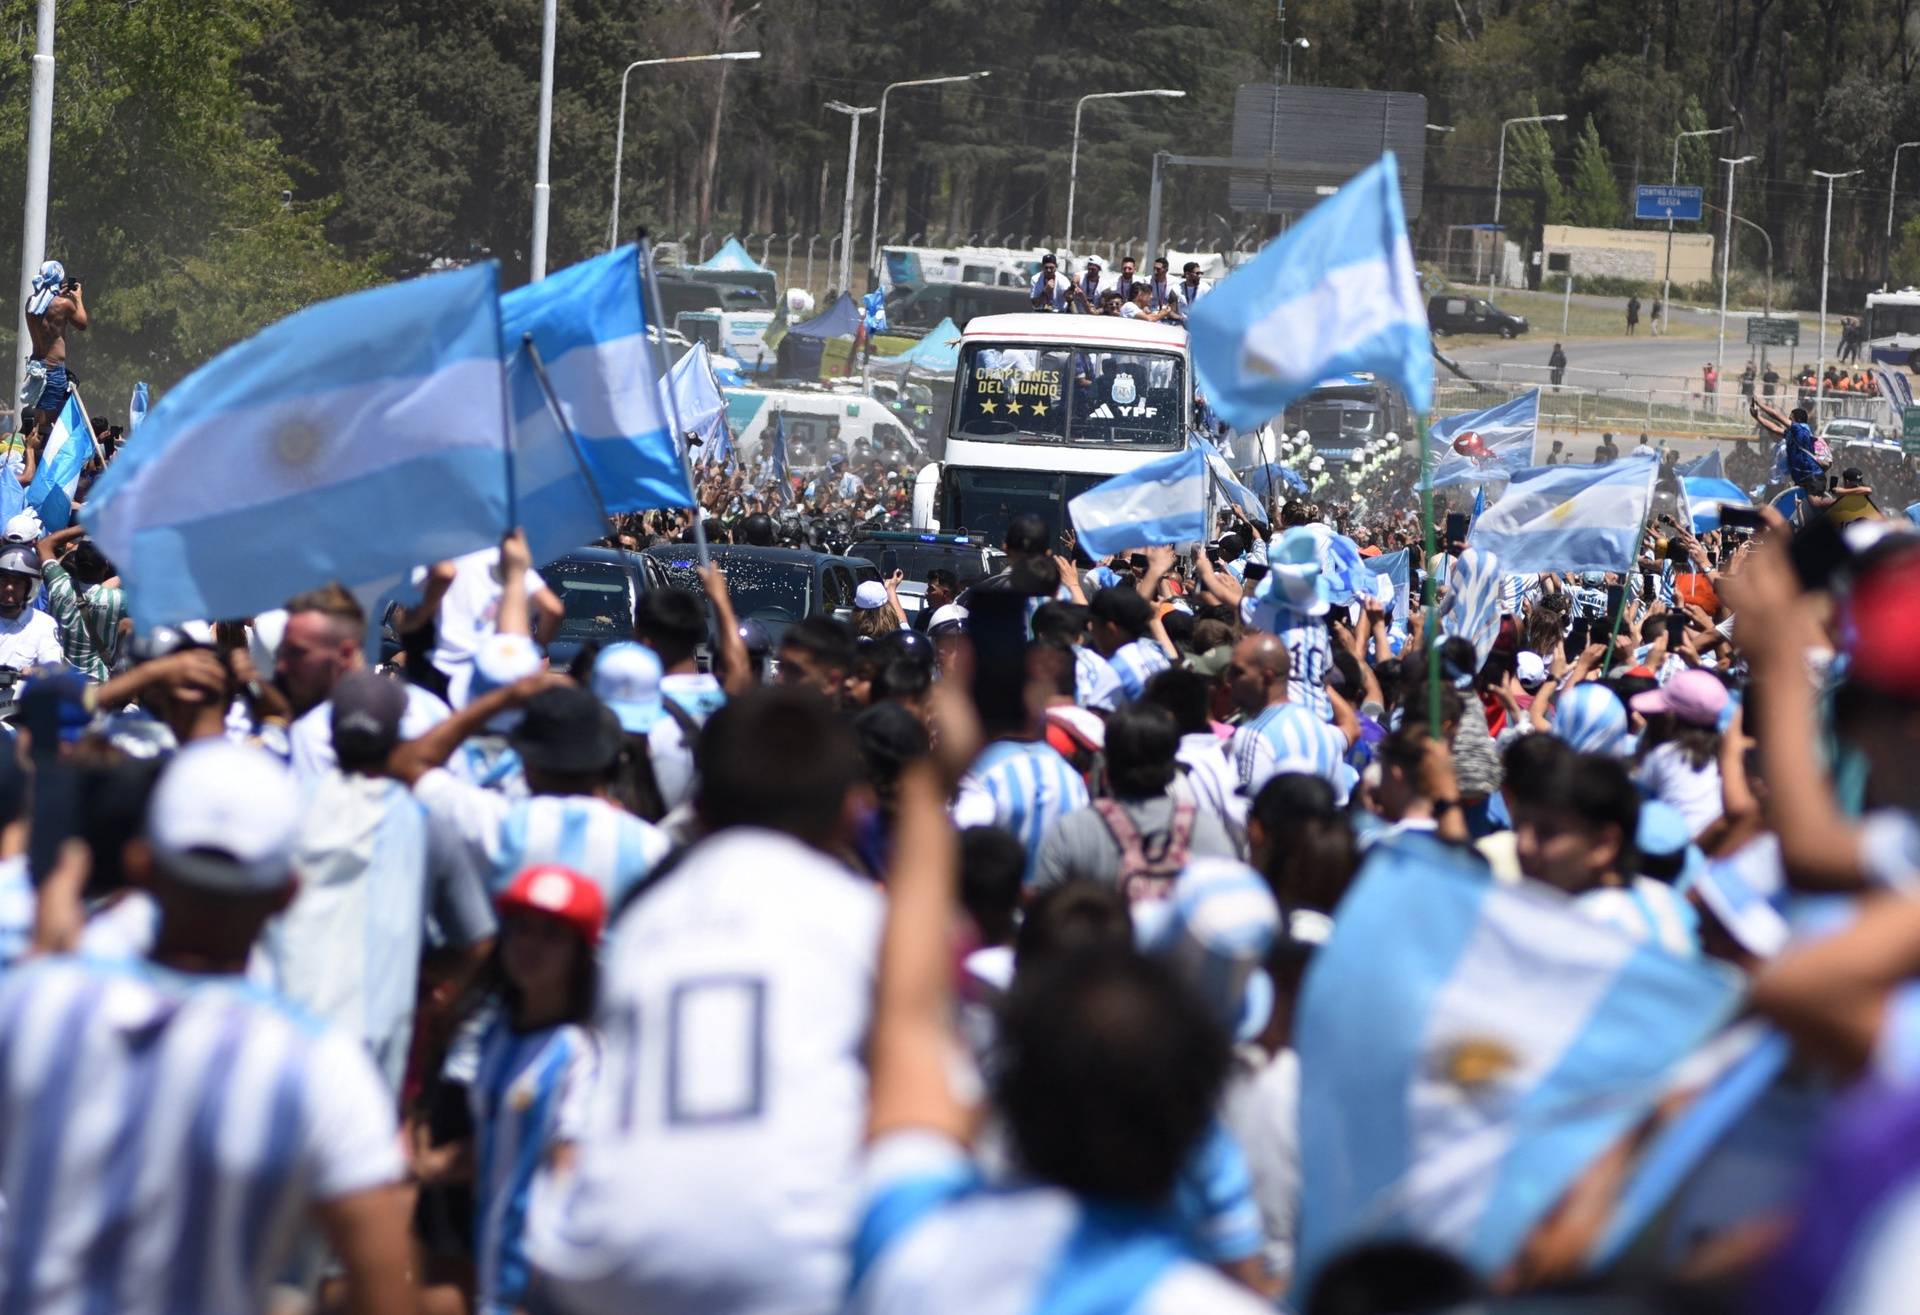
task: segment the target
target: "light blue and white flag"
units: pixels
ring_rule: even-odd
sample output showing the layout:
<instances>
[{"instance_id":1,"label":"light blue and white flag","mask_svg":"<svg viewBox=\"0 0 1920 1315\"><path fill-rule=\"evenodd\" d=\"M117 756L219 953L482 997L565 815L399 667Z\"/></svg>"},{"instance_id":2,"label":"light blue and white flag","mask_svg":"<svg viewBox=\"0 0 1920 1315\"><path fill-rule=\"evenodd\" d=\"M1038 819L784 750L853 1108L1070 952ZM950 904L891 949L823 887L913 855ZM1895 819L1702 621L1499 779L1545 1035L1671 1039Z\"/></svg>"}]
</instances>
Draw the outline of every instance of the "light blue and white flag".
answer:
<instances>
[{"instance_id":1,"label":"light blue and white flag","mask_svg":"<svg viewBox=\"0 0 1920 1315\"><path fill-rule=\"evenodd\" d=\"M1466 639L1475 649L1477 670L1484 665L1498 636L1502 609L1503 581L1500 563L1493 554L1471 547L1463 552L1448 578L1446 593L1439 610L1440 626L1444 635Z\"/></svg>"},{"instance_id":2,"label":"light blue and white flag","mask_svg":"<svg viewBox=\"0 0 1920 1315\"><path fill-rule=\"evenodd\" d=\"M1370 560L1367 569L1376 575L1386 575L1391 582L1392 590L1391 602L1392 613L1389 619L1390 634L1405 635L1409 606L1409 596L1411 575L1409 550L1404 548L1382 553Z\"/></svg>"},{"instance_id":3,"label":"light blue and white flag","mask_svg":"<svg viewBox=\"0 0 1920 1315\"><path fill-rule=\"evenodd\" d=\"M1070 500L1067 508L1080 545L1096 560L1131 548L1199 542L1207 538L1207 500L1209 469L1206 454L1199 445L1190 444L1180 452L1112 477Z\"/></svg>"},{"instance_id":4,"label":"light blue and white flag","mask_svg":"<svg viewBox=\"0 0 1920 1315\"><path fill-rule=\"evenodd\" d=\"M148 384L144 381L137 381L130 400L126 433L129 438L135 433L144 419L149 408L149 393Z\"/></svg>"},{"instance_id":5,"label":"light blue and white flag","mask_svg":"<svg viewBox=\"0 0 1920 1315\"><path fill-rule=\"evenodd\" d=\"M1331 603L1344 604L1371 595L1374 570L1361 555L1357 542L1347 535L1336 533L1329 535L1324 567Z\"/></svg>"},{"instance_id":6,"label":"light blue and white flag","mask_svg":"<svg viewBox=\"0 0 1920 1315\"><path fill-rule=\"evenodd\" d=\"M587 470L609 513L694 505L653 367L642 300L637 247L631 244L561 270L501 297L502 349L513 358L530 332L579 447ZM516 423L544 423L545 403L529 370L515 369L512 379L512 413Z\"/></svg>"},{"instance_id":7,"label":"light blue and white flag","mask_svg":"<svg viewBox=\"0 0 1920 1315\"><path fill-rule=\"evenodd\" d=\"M1531 468L1514 473L1506 495L1471 526L1468 543L1498 557L1506 571L1529 574L1550 571L1628 571L1633 568L1658 468L1657 461L1626 459L1603 465L1568 465Z\"/></svg>"},{"instance_id":8,"label":"light blue and white flag","mask_svg":"<svg viewBox=\"0 0 1920 1315\"><path fill-rule=\"evenodd\" d=\"M70 391L64 407L55 420L34 477L25 491L25 505L35 510L49 533L66 528L73 522L72 506L83 470L97 456L97 447L91 426L76 393Z\"/></svg>"},{"instance_id":9,"label":"light blue and white flag","mask_svg":"<svg viewBox=\"0 0 1920 1315\"><path fill-rule=\"evenodd\" d=\"M1704 455L1691 461L1680 463L1676 468L1676 473L1683 478L1694 477L1720 479L1726 478L1721 451L1717 447Z\"/></svg>"},{"instance_id":10,"label":"light blue and white flag","mask_svg":"<svg viewBox=\"0 0 1920 1315\"><path fill-rule=\"evenodd\" d=\"M1432 405L1433 373L1431 337L1407 236L1395 156L1390 151L1223 280L1188 313L1191 350L1202 391L1214 411L1239 430L1253 430L1331 376L1369 370L1400 386L1414 412L1426 412Z\"/></svg>"},{"instance_id":11,"label":"light blue and white flag","mask_svg":"<svg viewBox=\"0 0 1920 1315\"><path fill-rule=\"evenodd\" d=\"M1376 844L1308 972L1296 1019L1302 1171L1299 1280L1310 1286L1320 1266L1347 1245L1369 1238L1410 1238L1458 1254L1483 1275L1498 1274L1578 1175L1656 1107L1678 1062L1695 1051L1737 1008L1741 991L1734 974L1700 961L1684 961L1586 917L1568 896L1538 883L1503 886L1475 861L1427 836L1403 836Z\"/></svg>"},{"instance_id":12,"label":"light blue and white flag","mask_svg":"<svg viewBox=\"0 0 1920 1315\"><path fill-rule=\"evenodd\" d=\"M1699 535L1720 528L1722 507L1730 506L1750 507L1752 503L1745 493L1734 483L1723 478L1685 477L1682 482L1694 532Z\"/></svg>"},{"instance_id":13,"label":"light blue and white flag","mask_svg":"<svg viewBox=\"0 0 1920 1315\"><path fill-rule=\"evenodd\" d=\"M1429 429L1429 445L1432 455L1433 484L1435 488L1509 480L1515 471L1531 466L1538 426L1539 389L1533 390L1493 407L1436 421Z\"/></svg>"},{"instance_id":14,"label":"light blue and white flag","mask_svg":"<svg viewBox=\"0 0 1920 1315\"><path fill-rule=\"evenodd\" d=\"M715 379L710 355L704 343L696 341L673 367L660 386L662 415L677 417L683 441L688 433L700 439L702 459L711 459L711 453L726 425L726 402Z\"/></svg>"},{"instance_id":15,"label":"light blue and white flag","mask_svg":"<svg viewBox=\"0 0 1920 1315\"><path fill-rule=\"evenodd\" d=\"M1213 477L1215 490L1223 502L1231 504L1250 520L1264 526L1270 522L1262 499L1234 475L1226 459L1214 445L1198 434L1189 435L1189 443L1199 448L1205 455Z\"/></svg>"},{"instance_id":16,"label":"light blue and white flag","mask_svg":"<svg viewBox=\"0 0 1920 1315\"><path fill-rule=\"evenodd\" d=\"M508 445L496 265L489 263L351 294L304 309L229 349L170 389L150 411L139 442L128 444L93 487L81 519L106 554L123 568L130 612L141 626L253 615L330 579L358 588L495 543L509 524Z\"/></svg>"},{"instance_id":17,"label":"light blue and white flag","mask_svg":"<svg viewBox=\"0 0 1920 1315\"><path fill-rule=\"evenodd\" d=\"M1290 494L1304 494L1309 490L1305 480L1295 471L1278 463L1267 463L1250 468L1246 473L1246 484L1262 497L1273 496L1284 497Z\"/></svg>"}]
</instances>

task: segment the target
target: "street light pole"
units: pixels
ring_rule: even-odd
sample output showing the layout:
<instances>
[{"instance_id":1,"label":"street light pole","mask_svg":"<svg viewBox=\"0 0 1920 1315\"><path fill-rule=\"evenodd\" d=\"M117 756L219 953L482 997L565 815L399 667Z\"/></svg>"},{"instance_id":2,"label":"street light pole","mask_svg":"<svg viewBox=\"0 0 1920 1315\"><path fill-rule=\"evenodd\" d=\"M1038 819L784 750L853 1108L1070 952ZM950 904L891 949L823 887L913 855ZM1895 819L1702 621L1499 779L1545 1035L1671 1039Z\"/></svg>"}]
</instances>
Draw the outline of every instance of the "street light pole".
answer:
<instances>
[{"instance_id":1,"label":"street light pole","mask_svg":"<svg viewBox=\"0 0 1920 1315\"><path fill-rule=\"evenodd\" d=\"M1811 171L1813 175L1827 179L1827 194L1823 235L1818 369L1814 421L1818 425L1824 406L1825 356L1827 339L1828 276L1829 272L1831 223L1834 184L1837 179L1858 175L1863 169L1841 172Z\"/></svg>"},{"instance_id":2,"label":"street light pole","mask_svg":"<svg viewBox=\"0 0 1920 1315\"><path fill-rule=\"evenodd\" d=\"M1311 48L1311 41L1303 36L1287 42L1286 49L1286 73L1285 78L1287 86L1291 84L1291 69L1294 49L1306 50Z\"/></svg>"},{"instance_id":3,"label":"street light pole","mask_svg":"<svg viewBox=\"0 0 1920 1315\"><path fill-rule=\"evenodd\" d=\"M606 249L610 251L618 244L620 213L622 170L624 150L624 122L627 103L629 75L640 67L699 62L758 60L762 54L756 50L637 60L627 65L622 75L617 123L611 211Z\"/></svg>"},{"instance_id":4,"label":"street light pole","mask_svg":"<svg viewBox=\"0 0 1920 1315\"><path fill-rule=\"evenodd\" d=\"M1882 288L1890 287L1890 261L1893 238L1893 227L1900 153L1908 148L1920 146L1920 142L1909 141L1898 144L1894 150L1889 185L1888 211L1886 229L1886 243L1883 250L1882 271Z\"/></svg>"},{"instance_id":5,"label":"street light pole","mask_svg":"<svg viewBox=\"0 0 1920 1315\"><path fill-rule=\"evenodd\" d=\"M1503 185L1505 136L1508 128L1514 124L1530 123L1563 122L1568 117L1564 114L1513 117L1502 122L1499 143L1493 223L1494 257L1490 264L1487 288L1487 296L1491 299L1494 281L1497 276L1504 243L1501 237L1500 219Z\"/></svg>"},{"instance_id":6,"label":"street light pole","mask_svg":"<svg viewBox=\"0 0 1920 1315\"><path fill-rule=\"evenodd\" d=\"M531 283L543 280L546 270L550 192L549 169L554 71L554 55L557 15L557 0L544 0L540 63L536 166L529 277Z\"/></svg>"},{"instance_id":7,"label":"street light pole","mask_svg":"<svg viewBox=\"0 0 1920 1315\"><path fill-rule=\"evenodd\" d=\"M1077 156L1082 112L1088 101L1146 97L1169 98L1185 98L1185 91L1172 89L1145 89L1141 90L1090 94L1080 97L1076 102L1070 161L1069 192L1067 200L1066 229L1061 248L1071 258L1077 178Z\"/></svg>"},{"instance_id":8,"label":"street light pole","mask_svg":"<svg viewBox=\"0 0 1920 1315\"><path fill-rule=\"evenodd\" d=\"M1656 332L1664 332L1670 321L1670 290L1674 227L1674 221L1669 212L1665 267L1659 319L1655 327ZM1727 127L1685 131L1676 134L1674 141L1670 177L1670 186L1677 186L1678 154L1681 141L1687 138L1710 136L1732 132L1732 126Z\"/></svg>"},{"instance_id":9,"label":"street light pole","mask_svg":"<svg viewBox=\"0 0 1920 1315\"><path fill-rule=\"evenodd\" d=\"M875 112L875 107L856 107L838 100L826 102L827 109L848 115L850 119L850 138L843 210L841 283L843 290L851 294L850 252L852 232L856 165L861 116Z\"/></svg>"},{"instance_id":10,"label":"street light pole","mask_svg":"<svg viewBox=\"0 0 1920 1315\"><path fill-rule=\"evenodd\" d=\"M882 188L887 97L892 90L907 87L941 85L981 80L990 76L990 71L982 70L967 74L895 82L884 87L879 107L873 206L873 224L868 265L870 272L878 274L878 241L880 229L880 212Z\"/></svg>"},{"instance_id":11,"label":"street light pole","mask_svg":"<svg viewBox=\"0 0 1920 1315\"><path fill-rule=\"evenodd\" d=\"M26 364L31 355L31 342L25 315L34 280L45 257L45 240L55 66L54 49L55 23L55 0L38 0L35 49L32 59L21 255L20 294L18 303L15 389L25 377Z\"/></svg>"},{"instance_id":12,"label":"street light pole","mask_svg":"<svg viewBox=\"0 0 1920 1315\"><path fill-rule=\"evenodd\" d=\"M1757 156L1751 154L1732 159L1722 157L1720 162L1729 166L1727 200L1721 256L1721 277L1718 343L1715 368L1717 376L1724 376L1724 354L1729 272L1732 240L1735 171L1739 165L1754 160Z\"/></svg>"}]
</instances>

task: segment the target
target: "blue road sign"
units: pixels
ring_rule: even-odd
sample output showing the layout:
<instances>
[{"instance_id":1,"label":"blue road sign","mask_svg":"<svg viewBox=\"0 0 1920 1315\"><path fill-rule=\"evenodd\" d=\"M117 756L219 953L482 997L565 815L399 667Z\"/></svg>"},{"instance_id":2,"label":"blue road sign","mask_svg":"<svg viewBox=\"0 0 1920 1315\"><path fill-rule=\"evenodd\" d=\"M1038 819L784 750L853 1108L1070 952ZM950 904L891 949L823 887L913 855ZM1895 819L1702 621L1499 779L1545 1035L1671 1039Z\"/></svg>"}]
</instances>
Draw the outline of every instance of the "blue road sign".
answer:
<instances>
[{"instance_id":1,"label":"blue road sign","mask_svg":"<svg viewBox=\"0 0 1920 1315\"><path fill-rule=\"evenodd\" d=\"M1652 220L1699 221L1703 213L1703 188L1699 186L1638 185L1635 194L1635 219L1640 220Z\"/></svg>"}]
</instances>

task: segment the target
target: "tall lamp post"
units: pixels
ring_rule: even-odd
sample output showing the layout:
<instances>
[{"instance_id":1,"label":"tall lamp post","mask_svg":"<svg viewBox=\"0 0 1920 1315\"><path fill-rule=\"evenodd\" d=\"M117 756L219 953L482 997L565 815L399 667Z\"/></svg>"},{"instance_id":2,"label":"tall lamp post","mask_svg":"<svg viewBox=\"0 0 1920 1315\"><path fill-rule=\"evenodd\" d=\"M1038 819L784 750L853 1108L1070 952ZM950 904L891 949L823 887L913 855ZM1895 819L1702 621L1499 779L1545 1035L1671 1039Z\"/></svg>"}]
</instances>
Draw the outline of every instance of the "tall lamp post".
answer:
<instances>
[{"instance_id":1,"label":"tall lamp post","mask_svg":"<svg viewBox=\"0 0 1920 1315\"><path fill-rule=\"evenodd\" d=\"M1717 376L1724 375L1724 353L1732 227L1734 220L1734 193L1735 171L1739 165L1754 160L1757 156L1749 154L1738 158L1721 158L1720 162L1728 166L1728 188L1721 256L1721 278L1718 341L1715 369Z\"/></svg>"},{"instance_id":2,"label":"tall lamp post","mask_svg":"<svg viewBox=\"0 0 1920 1315\"><path fill-rule=\"evenodd\" d=\"M19 309L17 319L16 369L13 376L15 387L24 379L31 348L25 315L35 277L44 258L55 64L54 49L55 23L55 0L38 0L35 49L32 59L23 215Z\"/></svg>"},{"instance_id":3,"label":"tall lamp post","mask_svg":"<svg viewBox=\"0 0 1920 1315\"><path fill-rule=\"evenodd\" d=\"M1657 332L1664 332L1670 320L1670 288L1674 225L1673 219L1669 215L1665 267L1659 321L1655 327ZM1670 175L1670 186L1677 186L1678 154L1681 142L1686 138L1711 136L1732 132L1732 126L1725 127L1683 131L1675 135Z\"/></svg>"},{"instance_id":4,"label":"tall lamp post","mask_svg":"<svg viewBox=\"0 0 1920 1315\"><path fill-rule=\"evenodd\" d=\"M826 108L850 117L850 138L843 209L841 283L843 290L851 294L850 252L852 235L855 175L861 116L876 112L875 107L856 107L838 100L826 102Z\"/></svg>"},{"instance_id":5,"label":"tall lamp post","mask_svg":"<svg viewBox=\"0 0 1920 1315\"><path fill-rule=\"evenodd\" d=\"M1819 344L1819 355L1814 422L1818 425L1824 409L1824 386L1826 367L1828 288L1832 207L1835 180L1860 174L1862 169L1841 172L1811 171L1813 175L1827 180L1827 195L1823 233Z\"/></svg>"},{"instance_id":6,"label":"tall lamp post","mask_svg":"<svg viewBox=\"0 0 1920 1315\"><path fill-rule=\"evenodd\" d=\"M1167 98L1184 98L1185 91L1172 89L1145 89L1140 90L1091 94L1083 96L1076 102L1070 161L1069 191L1067 201L1066 230L1062 245L1064 251L1071 257L1077 180L1077 157L1082 111L1090 100L1110 100L1146 97Z\"/></svg>"},{"instance_id":7,"label":"tall lamp post","mask_svg":"<svg viewBox=\"0 0 1920 1315\"><path fill-rule=\"evenodd\" d=\"M1909 142L1898 143L1893 154L1889 185L1888 210L1886 228L1886 243L1884 248L1881 273L1883 286L1890 286L1890 261L1893 237L1893 229L1899 160L1901 152L1912 147L1920 146L1920 142Z\"/></svg>"},{"instance_id":8,"label":"tall lamp post","mask_svg":"<svg viewBox=\"0 0 1920 1315\"><path fill-rule=\"evenodd\" d=\"M1562 114L1523 116L1502 121L1496 175L1496 189L1493 219L1495 248L1494 258L1490 263L1486 295L1491 299L1494 281L1499 269L1502 241L1500 234L1500 215L1502 199L1504 164L1504 148L1507 129L1515 124L1557 122L1564 122L1568 115Z\"/></svg>"},{"instance_id":9,"label":"tall lamp post","mask_svg":"<svg viewBox=\"0 0 1920 1315\"><path fill-rule=\"evenodd\" d=\"M629 64L622 73L617 125L611 211L606 249L610 251L618 244L620 216L622 170L624 151L624 124L628 93L628 80L632 72L643 67L701 62L759 60L762 52L755 50L637 60Z\"/></svg>"},{"instance_id":10,"label":"tall lamp post","mask_svg":"<svg viewBox=\"0 0 1920 1315\"><path fill-rule=\"evenodd\" d=\"M880 101L877 131L873 215L873 229L871 237L868 267L870 271L878 273L878 245L883 174L886 105L891 90L908 87L942 85L982 80L990 76L990 71L982 70L967 74L909 80L891 83L884 87Z\"/></svg>"}]
</instances>

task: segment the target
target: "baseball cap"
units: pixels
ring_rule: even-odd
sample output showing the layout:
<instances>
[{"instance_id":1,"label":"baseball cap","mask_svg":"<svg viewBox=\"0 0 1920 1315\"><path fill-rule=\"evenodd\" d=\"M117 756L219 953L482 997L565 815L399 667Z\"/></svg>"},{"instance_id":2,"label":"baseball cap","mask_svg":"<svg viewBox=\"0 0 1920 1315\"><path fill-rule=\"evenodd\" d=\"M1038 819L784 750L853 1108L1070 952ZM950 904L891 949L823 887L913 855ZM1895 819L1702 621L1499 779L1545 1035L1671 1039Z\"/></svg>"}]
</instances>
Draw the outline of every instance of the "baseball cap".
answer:
<instances>
[{"instance_id":1,"label":"baseball cap","mask_svg":"<svg viewBox=\"0 0 1920 1315\"><path fill-rule=\"evenodd\" d=\"M1221 644L1187 656L1185 663L1187 669L1208 679L1216 679L1226 671L1231 661L1233 647L1229 644Z\"/></svg>"},{"instance_id":2,"label":"baseball cap","mask_svg":"<svg viewBox=\"0 0 1920 1315\"><path fill-rule=\"evenodd\" d=\"M476 648L472 661L472 673L468 690L469 702L542 670L543 658L527 635L494 633L484 638ZM504 710L488 721L485 730L495 734L509 733L520 721L523 711L517 707Z\"/></svg>"},{"instance_id":3,"label":"baseball cap","mask_svg":"<svg viewBox=\"0 0 1920 1315\"><path fill-rule=\"evenodd\" d=\"M407 704L406 692L399 682L371 669L359 669L340 677L331 693L331 731L336 754L342 763L381 763L399 739L400 726Z\"/></svg>"},{"instance_id":4,"label":"baseball cap","mask_svg":"<svg viewBox=\"0 0 1920 1315\"><path fill-rule=\"evenodd\" d=\"M1635 696L1630 705L1634 711L1647 715L1670 713L1683 722L1694 726L1717 727L1729 697L1726 686L1711 673L1700 669L1689 669L1678 673L1663 686Z\"/></svg>"},{"instance_id":5,"label":"baseball cap","mask_svg":"<svg viewBox=\"0 0 1920 1315\"><path fill-rule=\"evenodd\" d=\"M301 822L300 794L291 775L274 757L259 749L222 740L194 742L176 754L159 779L148 807L145 832L159 866L171 878L205 889L238 893L279 891L292 880L291 857Z\"/></svg>"},{"instance_id":6,"label":"baseball cap","mask_svg":"<svg viewBox=\"0 0 1920 1315\"><path fill-rule=\"evenodd\" d=\"M1145 952L1165 959L1208 1003L1215 1014L1239 1042L1251 1040L1265 1028L1274 1005L1274 985L1261 965L1280 932L1280 910L1265 880L1251 866L1234 859L1209 857L1192 860L1182 871L1164 900L1138 903L1133 908L1136 942Z\"/></svg>"},{"instance_id":7,"label":"baseball cap","mask_svg":"<svg viewBox=\"0 0 1920 1315\"><path fill-rule=\"evenodd\" d=\"M861 583L856 589L854 597L854 604L857 609L865 611L876 610L887 605L887 593L885 585L877 580L869 580Z\"/></svg>"},{"instance_id":8,"label":"baseball cap","mask_svg":"<svg viewBox=\"0 0 1920 1315\"><path fill-rule=\"evenodd\" d=\"M1634 842L1648 875L1669 882L1678 893L1685 894L1698 880L1706 862L1703 853L1693 843L1693 829L1679 810L1663 801L1649 800L1641 805Z\"/></svg>"},{"instance_id":9,"label":"baseball cap","mask_svg":"<svg viewBox=\"0 0 1920 1315\"><path fill-rule=\"evenodd\" d=\"M528 769L567 775L591 774L607 771L619 754L623 736L621 722L591 692L576 686L562 685L540 691L528 703L522 720L512 733L511 742Z\"/></svg>"},{"instance_id":10,"label":"baseball cap","mask_svg":"<svg viewBox=\"0 0 1920 1315\"><path fill-rule=\"evenodd\" d=\"M965 633L969 616L969 609L957 603L949 603L935 610L929 619L928 632L931 637L938 637L949 634Z\"/></svg>"},{"instance_id":11,"label":"baseball cap","mask_svg":"<svg viewBox=\"0 0 1920 1315\"><path fill-rule=\"evenodd\" d=\"M1515 659L1516 677L1523 687L1531 690L1544 683L1548 675L1548 669L1544 658L1528 649L1518 652Z\"/></svg>"},{"instance_id":12,"label":"baseball cap","mask_svg":"<svg viewBox=\"0 0 1920 1315\"><path fill-rule=\"evenodd\" d=\"M612 711L623 729L630 733L645 734L666 714L660 689L663 671L659 658L650 648L633 642L622 642L603 649L596 658L591 679L592 693Z\"/></svg>"},{"instance_id":13,"label":"baseball cap","mask_svg":"<svg viewBox=\"0 0 1920 1315\"><path fill-rule=\"evenodd\" d=\"M557 864L546 864L528 868L519 873L496 899L496 907L502 915L516 911L532 911L564 921L591 947L598 944L606 915L605 901L597 882L571 869Z\"/></svg>"}]
</instances>

